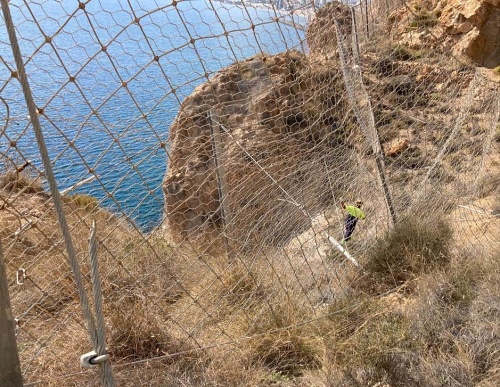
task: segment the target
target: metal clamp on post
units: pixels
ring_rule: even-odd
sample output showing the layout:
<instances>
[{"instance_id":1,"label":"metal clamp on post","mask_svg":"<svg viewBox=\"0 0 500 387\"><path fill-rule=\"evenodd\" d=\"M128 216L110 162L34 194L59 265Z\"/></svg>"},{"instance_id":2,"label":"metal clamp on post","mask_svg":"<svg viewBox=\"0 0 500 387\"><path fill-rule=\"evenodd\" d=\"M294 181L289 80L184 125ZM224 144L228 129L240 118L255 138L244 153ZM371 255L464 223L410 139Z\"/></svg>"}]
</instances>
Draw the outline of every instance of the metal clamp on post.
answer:
<instances>
[{"instance_id":1,"label":"metal clamp on post","mask_svg":"<svg viewBox=\"0 0 500 387\"><path fill-rule=\"evenodd\" d=\"M28 275L27 277L26 269L20 267L16 273L16 285L22 285L24 284L24 280L27 279Z\"/></svg>"},{"instance_id":2,"label":"metal clamp on post","mask_svg":"<svg viewBox=\"0 0 500 387\"><path fill-rule=\"evenodd\" d=\"M80 363L81 367L86 368L97 366L100 363L107 361L109 358L109 354L98 355L95 351L92 351L85 354L81 355L80 359Z\"/></svg>"},{"instance_id":3,"label":"metal clamp on post","mask_svg":"<svg viewBox=\"0 0 500 387\"><path fill-rule=\"evenodd\" d=\"M20 328L20 319L16 318L14 318L15 328L15 336L18 336Z\"/></svg>"}]
</instances>

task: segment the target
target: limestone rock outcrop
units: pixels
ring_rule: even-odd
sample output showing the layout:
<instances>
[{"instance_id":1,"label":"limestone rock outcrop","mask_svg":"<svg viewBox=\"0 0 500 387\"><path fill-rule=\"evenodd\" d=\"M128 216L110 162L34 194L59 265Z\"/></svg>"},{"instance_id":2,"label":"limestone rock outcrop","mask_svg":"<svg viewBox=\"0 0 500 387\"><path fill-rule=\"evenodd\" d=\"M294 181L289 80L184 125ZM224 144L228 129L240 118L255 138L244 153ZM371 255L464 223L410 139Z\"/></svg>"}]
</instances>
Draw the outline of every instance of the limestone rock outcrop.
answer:
<instances>
[{"instance_id":1,"label":"limestone rock outcrop","mask_svg":"<svg viewBox=\"0 0 500 387\"><path fill-rule=\"evenodd\" d=\"M431 48L439 47L448 49L458 56L465 56L481 66L493 68L500 66L500 0L435 0L433 1L414 1L408 4L410 9L402 8L394 12L389 19L389 27L394 39L412 49Z\"/></svg>"},{"instance_id":2,"label":"limestone rock outcrop","mask_svg":"<svg viewBox=\"0 0 500 387\"><path fill-rule=\"evenodd\" d=\"M308 28L307 39L310 51L307 55L292 51L272 56L260 55L233 64L221 70L185 99L169 132L168 168L163 183L165 199L164 230L175 239L209 241L223 233L232 242L246 247L282 244L295 234L309 227L311 219L302 210L314 215L331 205L334 196L353 189L356 159L350 152L366 153L360 141L362 137L348 103L338 59L337 46L333 16L337 17L339 29L346 38L351 32L351 15L348 6L335 2L320 9ZM384 34L380 46L395 42L399 44L389 57L379 58L379 52L364 55L360 64L364 67L363 77L372 96L378 96L378 103L373 105L375 116L384 116L384 110L392 111L394 106L404 109L440 104L428 98L434 93L438 96L453 81L459 89L470 81L468 75L419 61L420 56L405 48L449 53L447 47L452 47L484 66L498 66L498 16L499 0L441 1L427 0L410 4L412 12L403 7L391 15L389 35ZM415 170L426 163L419 153L418 145L404 140L388 143L400 136L407 121L387 115L379 124L385 142L384 147L387 156L395 159L405 153L405 163ZM367 67L374 69L373 74L366 72Z\"/></svg>"},{"instance_id":3,"label":"limestone rock outcrop","mask_svg":"<svg viewBox=\"0 0 500 387\"><path fill-rule=\"evenodd\" d=\"M409 141L406 139L396 139L388 146L384 153L388 157L396 157L398 156L410 147Z\"/></svg>"},{"instance_id":4,"label":"limestone rock outcrop","mask_svg":"<svg viewBox=\"0 0 500 387\"><path fill-rule=\"evenodd\" d=\"M163 185L166 215L164 224L170 235L176 238L200 238L219 233L225 227L232 240L245 239L245 245L251 245L252 240L261 243L278 243L298 229L310 226L301 209L288 202L283 189L296 199L305 189L313 192L305 204L311 212L328 202L324 187L328 185L328 173L324 167L335 168L350 130L346 101L340 71L334 63L312 63L305 55L294 51L274 56L258 56L223 69L207 82L199 86L182 104L179 114L170 128L170 148L167 171ZM228 203L232 216L231 224L224 224L216 167L216 162L224 166L227 184ZM213 138L216 129L220 132L222 154L216 154ZM324 158L318 157L318 152L324 152Z\"/></svg>"},{"instance_id":5,"label":"limestone rock outcrop","mask_svg":"<svg viewBox=\"0 0 500 387\"><path fill-rule=\"evenodd\" d=\"M470 1L450 0L443 8L439 21L442 25L446 34L456 39L455 51L463 53L480 65L490 68L493 68L500 65L500 0L468 0Z\"/></svg>"},{"instance_id":6,"label":"limestone rock outcrop","mask_svg":"<svg viewBox=\"0 0 500 387\"><path fill-rule=\"evenodd\" d=\"M336 49L337 45L336 32L334 20L336 19L340 30L344 37L349 37L352 32L352 20L350 7L343 3L338 1L332 1L319 9L307 29L307 39L310 55L336 55Z\"/></svg>"}]
</instances>

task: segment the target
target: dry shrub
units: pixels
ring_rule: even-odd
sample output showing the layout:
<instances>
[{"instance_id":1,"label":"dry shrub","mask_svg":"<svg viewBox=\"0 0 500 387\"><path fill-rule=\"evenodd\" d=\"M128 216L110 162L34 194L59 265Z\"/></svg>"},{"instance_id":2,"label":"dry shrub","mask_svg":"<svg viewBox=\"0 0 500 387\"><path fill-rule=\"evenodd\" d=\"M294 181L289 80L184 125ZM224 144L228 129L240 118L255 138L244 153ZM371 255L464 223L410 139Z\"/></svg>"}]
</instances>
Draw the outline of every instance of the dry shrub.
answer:
<instances>
[{"instance_id":1,"label":"dry shrub","mask_svg":"<svg viewBox=\"0 0 500 387\"><path fill-rule=\"evenodd\" d=\"M136 315L138 309L142 309L139 303L135 303L128 306L136 313L131 313L127 310L117 310L110 317L112 327L111 342L113 354L117 359L122 359L130 361L152 358L168 354L168 348L163 347L165 343L168 343L169 339L163 336L162 331L157 325L152 323L149 319L142 314L140 316Z\"/></svg>"},{"instance_id":2,"label":"dry shrub","mask_svg":"<svg viewBox=\"0 0 500 387\"><path fill-rule=\"evenodd\" d=\"M0 176L0 189L3 189L9 192L20 192L32 194L33 193L39 193L44 191L41 182L37 179L33 178L22 172L12 171L8 171Z\"/></svg>"},{"instance_id":3,"label":"dry shrub","mask_svg":"<svg viewBox=\"0 0 500 387\"><path fill-rule=\"evenodd\" d=\"M403 45L399 44L391 48L390 52L389 53L390 57L396 60L405 61L409 61L413 60L418 59L422 56L421 52L416 51L409 48Z\"/></svg>"},{"instance_id":4,"label":"dry shrub","mask_svg":"<svg viewBox=\"0 0 500 387\"><path fill-rule=\"evenodd\" d=\"M114 250L117 256L113 258L107 254L103 254L102 277L106 279L103 285L103 290L106 310L105 315L111 325L110 347L115 359L120 362L134 361L162 357L159 361L164 364L174 365L185 370L199 364L200 356L187 341L183 341L174 336L169 329L167 308L177 302L184 293L173 274L171 261L172 247L166 242L152 237L147 242L141 237L136 237L131 233L122 235L121 245Z\"/></svg>"},{"instance_id":5,"label":"dry shrub","mask_svg":"<svg viewBox=\"0 0 500 387\"><path fill-rule=\"evenodd\" d=\"M330 307L330 313L331 329L327 336L327 370L329 385L356 386L381 385L400 386L418 385L418 375L414 375L412 370L419 362L417 354L419 344L412 335L410 320L401 311L394 308L384 300L377 300L357 295L350 298L340 301Z\"/></svg>"},{"instance_id":6,"label":"dry shrub","mask_svg":"<svg viewBox=\"0 0 500 387\"><path fill-rule=\"evenodd\" d=\"M167 305L171 305L181 298L184 293L184 289L177 278L181 269L177 268L180 257L173 253L173 248L166 242L158 238L149 238L147 242L139 238L130 235L122 240L122 245L117 247L118 255L123 272L115 272L110 274L114 287L113 291L120 293L120 288L134 289L140 287L147 290L147 296L156 300L158 304Z\"/></svg>"},{"instance_id":7,"label":"dry shrub","mask_svg":"<svg viewBox=\"0 0 500 387\"><path fill-rule=\"evenodd\" d=\"M332 385L355 386L386 384L393 386L406 386L415 384L415 377L410 371L414 363L418 361L414 352L418 348L418 344L414 341L410 327L410 322L400 310L394 310L386 306L384 302L357 296L332 305L330 310L332 323L331 330L327 336L332 342L327 343L327 358L330 363L330 377Z\"/></svg>"},{"instance_id":8,"label":"dry shrub","mask_svg":"<svg viewBox=\"0 0 500 387\"><path fill-rule=\"evenodd\" d=\"M447 264L450 258L449 249L452 233L450 226L444 218L437 214L428 219L418 216L408 216L400 220L383 239L379 239L369 252L369 258L365 265L366 274L357 283L358 288L377 294L402 285L420 275Z\"/></svg>"},{"instance_id":9,"label":"dry shrub","mask_svg":"<svg viewBox=\"0 0 500 387\"><path fill-rule=\"evenodd\" d=\"M238 265L221 273L216 270L208 271L205 266L198 271L198 267L191 273L198 278L188 278L189 272L182 280L185 287L181 291L180 296L171 307L177 327L182 327L181 331L188 332L199 342L211 342L218 340L222 329L224 336L231 333L235 330L239 332L238 319L247 317L251 313L253 308L264 295L255 278L249 273L244 272ZM185 310L190 310L187 314Z\"/></svg>"},{"instance_id":10,"label":"dry shrub","mask_svg":"<svg viewBox=\"0 0 500 387\"><path fill-rule=\"evenodd\" d=\"M206 327L211 327L215 325L235 334L240 334L240 327L237 322L240 318L245 320L251 319L256 309L266 304L269 290L260 273L252 267L245 265L240 261L235 261L227 267L210 273L206 273L198 278L198 282L189 290L194 294L198 294L196 303L197 307L191 306L191 311L184 323L187 326L194 326L201 324ZM201 333L205 340L213 340L208 338L205 331ZM217 267L216 262L212 268Z\"/></svg>"},{"instance_id":11,"label":"dry shrub","mask_svg":"<svg viewBox=\"0 0 500 387\"><path fill-rule=\"evenodd\" d=\"M468 307L477 295L476 285L485 275L483 267L479 264L470 259L474 255L464 255L457 259L444 271L439 271L429 278L437 282L434 286L430 285L431 289L433 286L435 294L442 304L459 308Z\"/></svg>"},{"instance_id":12,"label":"dry shrub","mask_svg":"<svg viewBox=\"0 0 500 387\"><path fill-rule=\"evenodd\" d=\"M329 306L329 320L334 328L329 332L329 336L338 340L343 340L348 338L355 332L357 328L363 324L369 314L375 312L377 304L368 298L358 294L354 294L338 300Z\"/></svg>"},{"instance_id":13,"label":"dry shrub","mask_svg":"<svg viewBox=\"0 0 500 387\"><path fill-rule=\"evenodd\" d=\"M148 361L138 365L128 365L123 367L114 365L113 370L117 387L118 386L151 387L170 387L221 386L221 384L213 384L206 381L206 375L203 369L197 370L200 372L191 372L180 369L174 364L166 364L163 362ZM80 382L73 385L77 386L91 386ZM102 387L102 383L96 381L95 387Z\"/></svg>"},{"instance_id":14,"label":"dry shrub","mask_svg":"<svg viewBox=\"0 0 500 387\"><path fill-rule=\"evenodd\" d=\"M268 369L283 375L287 375L300 376L305 369L315 369L320 367L320 362L317 357L316 350L312 344L299 335L286 331L265 335L259 339L257 344L254 348L254 356L251 362L260 363L267 367Z\"/></svg>"},{"instance_id":15,"label":"dry shrub","mask_svg":"<svg viewBox=\"0 0 500 387\"><path fill-rule=\"evenodd\" d=\"M299 326L295 325L308 313L295 306L290 300L286 301L274 302L274 307L270 312L255 318L247 334L254 337L248 341L246 351L251 366L260 365L266 367L269 371L286 377L291 376L300 376L306 370L313 370L321 367L321 349L319 338L311 325Z\"/></svg>"},{"instance_id":16,"label":"dry shrub","mask_svg":"<svg viewBox=\"0 0 500 387\"><path fill-rule=\"evenodd\" d=\"M259 273L256 271L240 262L238 262L220 275L219 280L211 291L214 302L220 305L219 309L230 309L228 310L243 308L250 310L259 303L266 299L268 290L263 282L259 277Z\"/></svg>"},{"instance_id":17,"label":"dry shrub","mask_svg":"<svg viewBox=\"0 0 500 387\"><path fill-rule=\"evenodd\" d=\"M500 327L499 323L500 319L500 250L489 256L481 252L478 257L477 252L473 252L464 258L475 271L470 281L472 289L465 294L471 294L463 329L459 331L460 346L466 350L466 354L472 367L468 368L471 372L471 380L475 383L485 385L496 385L500 379Z\"/></svg>"},{"instance_id":18,"label":"dry shrub","mask_svg":"<svg viewBox=\"0 0 500 387\"><path fill-rule=\"evenodd\" d=\"M410 23L410 27L417 28L421 28L432 27L436 26L438 22L438 18L437 15L431 12L428 12L424 10L420 10L415 12L412 16Z\"/></svg>"},{"instance_id":19,"label":"dry shrub","mask_svg":"<svg viewBox=\"0 0 500 387\"><path fill-rule=\"evenodd\" d=\"M165 364L175 364L185 370L191 369L202 362L202 356L188 343L174 337L168 333L167 324L160 319L153 306L149 308L140 294L127 294L127 296L117 301L108 311L108 315L111 326L110 347L115 361L126 362L162 357L161 362Z\"/></svg>"},{"instance_id":20,"label":"dry shrub","mask_svg":"<svg viewBox=\"0 0 500 387\"><path fill-rule=\"evenodd\" d=\"M490 256L474 251L462 253L451 261L448 269L435 272L422 279L419 283L414 305L406 311L411 323L411 330L416 341L420 342L420 355L421 361L416 371L425 385L437 386L453 382L459 385L495 385L494 379L498 382L498 372L500 364L500 328L498 324L500 317L500 254Z\"/></svg>"},{"instance_id":21,"label":"dry shrub","mask_svg":"<svg viewBox=\"0 0 500 387\"><path fill-rule=\"evenodd\" d=\"M477 189L478 191L478 195L482 198L487 197L494 194L497 198L500 197L500 173L496 173L492 173L484 176L478 181L478 185Z\"/></svg>"}]
</instances>

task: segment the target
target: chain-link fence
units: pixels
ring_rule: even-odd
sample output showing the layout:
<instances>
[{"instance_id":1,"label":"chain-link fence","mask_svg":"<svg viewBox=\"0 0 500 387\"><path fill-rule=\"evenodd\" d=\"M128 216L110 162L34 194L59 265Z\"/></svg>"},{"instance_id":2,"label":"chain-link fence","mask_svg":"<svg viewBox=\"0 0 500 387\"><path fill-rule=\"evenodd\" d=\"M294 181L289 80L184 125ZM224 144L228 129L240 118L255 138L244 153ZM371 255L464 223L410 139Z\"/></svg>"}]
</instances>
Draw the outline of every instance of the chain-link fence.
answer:
<instances>
[{"instance_id":1,"label":"chain-link fence","mask_svg":"<svg viewBox=\"0 0 500 387\"><path fill-rule=\"evenodd\" d=\"M401 218L433 219L436 214L453 222L454 246L490 256L498 251L499 161L499 85L487 71L450 56L446 40L432 32L441 11L396 1L363 1L358 4L322 4L288 1L270 3L150 0L2 1L4 15L0 29L0 162L0 230L23 377L27 385L100 385L93 367L81 368L78 358L86 352L96 351L102 383L124 385L267 385L316 371L304 385L332 385L320 326L339 314L363 277L374 247ZM358 321L338 322L354 332ZM366 304L358 300L352 307L355 312ZM346 209L360 211L346 220ZM92 293L102 287L102 314L99 294Z\"/></svg>"}]
</instances>

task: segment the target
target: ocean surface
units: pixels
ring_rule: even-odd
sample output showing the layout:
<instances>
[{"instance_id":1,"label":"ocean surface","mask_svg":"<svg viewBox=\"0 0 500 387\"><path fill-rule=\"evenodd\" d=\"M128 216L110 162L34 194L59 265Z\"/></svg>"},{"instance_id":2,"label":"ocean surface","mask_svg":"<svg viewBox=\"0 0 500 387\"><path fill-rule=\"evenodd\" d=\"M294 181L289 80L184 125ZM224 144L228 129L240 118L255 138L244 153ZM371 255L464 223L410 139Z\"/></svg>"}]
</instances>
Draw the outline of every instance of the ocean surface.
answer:
<instances>
[{"instance_id":1,"label":"ocean surface","mask_svg":"<svg viewBox=\"0 0 500 387\"><path fill-rule=\"evenodd\" d=\"M290 49L305 50L304 32L275 21L279 15L274 10L239 6L205 0L183 1L173 6L170 1L136 0L90 0L82 9L77 1L67 0L30 1L10 0L10 7L35 102L44 112L39 117L60 190L73 186L81 180L94 176L94 180L77 188L72 192L96 196L102 205L119 214L125 215L144 231L153 229L162 219L163 199L161 184L167 165L166 147L160 146L167 141L169 127L178 112L180 104L195 88L220 69L236 61L261 53L275 54ZM8 164L5 155L18 164L29 158L39 170L43 170L19 83L11 74L15 67L4 21L0 18L0 163ZM295 22L304 22L294 15Z\"/></svg>"}]
</instances>

